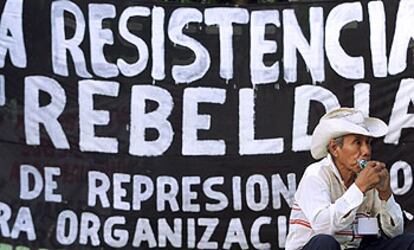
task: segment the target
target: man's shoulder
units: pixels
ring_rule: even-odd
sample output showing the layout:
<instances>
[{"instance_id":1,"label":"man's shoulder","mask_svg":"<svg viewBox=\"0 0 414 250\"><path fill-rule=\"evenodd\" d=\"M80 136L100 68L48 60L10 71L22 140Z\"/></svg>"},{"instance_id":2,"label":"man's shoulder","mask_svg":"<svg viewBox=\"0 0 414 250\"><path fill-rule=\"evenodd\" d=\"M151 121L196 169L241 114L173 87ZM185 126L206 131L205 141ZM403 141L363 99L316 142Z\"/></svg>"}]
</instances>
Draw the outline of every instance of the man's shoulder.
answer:
<instances>
[{"instance_id":1,"label":"man's shoulder","mask_svg":"<svg viewBox=\"0 0 414 250\"><path fill-rule=\"evenodd\" d=\"M295 196L296 200L300 200L300 197L306 196L314 194L316 195L324 190L328 190L331 177L330 176L330 170L329 162L324 159L313 163L306 167L305 171L299 183L296 194Z\"/></svg>"},{"instance_id":2,"label":"man's shoulder","mask_svg":"<svg viewBox=\"0 0 414 250\"><path fill-rule=\"evenodd\" d=\"M306 167L304 174L304 178L306 176L312 177L310 176L315 176L320 177L329 173L330 168L328 159L325 158L321 160L313 163Z\"/></svg>"}]
</instances>

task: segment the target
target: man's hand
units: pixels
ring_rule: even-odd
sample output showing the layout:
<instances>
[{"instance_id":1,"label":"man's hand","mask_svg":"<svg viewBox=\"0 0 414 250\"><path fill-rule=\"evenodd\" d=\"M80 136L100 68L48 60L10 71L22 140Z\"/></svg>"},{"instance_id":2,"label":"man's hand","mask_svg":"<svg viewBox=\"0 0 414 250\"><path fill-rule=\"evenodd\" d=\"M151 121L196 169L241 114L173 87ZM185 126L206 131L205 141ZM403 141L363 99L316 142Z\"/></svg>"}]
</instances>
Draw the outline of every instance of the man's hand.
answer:
<instances>
[{"instance_id":1,"label":"man's hand","mask_svg":"<svg viewBox=\"0 0 414 250\"><path fill-rule=\"evenodd\" d=\"M382 163L380 164L383 164L383 167L380 173L381 179L380 183L376 186L377 191L378 189L380 199L383 200L387 201L391 195L392 193L390 185L390 178L389 173L385 166L386 165Z\"/></svg>"},{"instance_id":2,"label":"man's hand","mask_svg":"<svg viewBox=\"0 0 414 250\"><path fill-rule=\"evenodd\" d=\"M391 194L390 184L390 180L389 175L384 163L376 161L369 161L367 165L359 174L356 180L355 179L355 184L359 187L362 192L365 193L371 189L375 188L379 191L380 199L384 200L388 200Z\"/></svg>"}]
</instances>

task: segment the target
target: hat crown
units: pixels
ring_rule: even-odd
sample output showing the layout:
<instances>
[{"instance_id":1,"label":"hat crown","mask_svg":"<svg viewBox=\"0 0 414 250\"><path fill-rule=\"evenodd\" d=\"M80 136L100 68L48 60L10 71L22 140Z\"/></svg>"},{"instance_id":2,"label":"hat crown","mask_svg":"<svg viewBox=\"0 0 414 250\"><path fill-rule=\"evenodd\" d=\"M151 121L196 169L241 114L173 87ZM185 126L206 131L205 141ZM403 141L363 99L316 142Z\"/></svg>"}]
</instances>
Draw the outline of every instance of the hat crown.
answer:
<instances>
[{"instance_id":1,"label":"hat crown","mask_svg":"<svg viewBox=\"0 0 414 250\"><path fill-rule=\"evenodd\" d=\"M341 108L343 109L338 109L328 113L322 118L323 120L332 119L337 119L344 120L367 129L365 122L365 115L360 111L355 109L347 108Z\"/></svg>"}]
</instances>

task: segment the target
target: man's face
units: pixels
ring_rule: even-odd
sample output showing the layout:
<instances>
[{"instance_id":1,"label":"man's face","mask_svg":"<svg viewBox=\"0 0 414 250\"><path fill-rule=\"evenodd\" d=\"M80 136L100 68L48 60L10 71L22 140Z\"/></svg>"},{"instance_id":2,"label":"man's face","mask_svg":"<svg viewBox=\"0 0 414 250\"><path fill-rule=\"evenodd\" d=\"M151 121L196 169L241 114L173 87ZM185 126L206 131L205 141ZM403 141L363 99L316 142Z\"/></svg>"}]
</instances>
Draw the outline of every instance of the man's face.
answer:
<instances>
[{"instance_id":1,"label":"man's face","mask_svg":"<svg viewBox=\"0 0 414 250\"><path fill-rule=\"evenodd\" d=\"M371 156L371 138L366 136L354 134L350 134L343 136L343 146L341 147L338 146L335 151L336 151L336 161L340 164L351 170L353 172L359 173L361 170L357 163L357 160L362 159L366 160L370 160Z\"/></svg>"}]
</instances>

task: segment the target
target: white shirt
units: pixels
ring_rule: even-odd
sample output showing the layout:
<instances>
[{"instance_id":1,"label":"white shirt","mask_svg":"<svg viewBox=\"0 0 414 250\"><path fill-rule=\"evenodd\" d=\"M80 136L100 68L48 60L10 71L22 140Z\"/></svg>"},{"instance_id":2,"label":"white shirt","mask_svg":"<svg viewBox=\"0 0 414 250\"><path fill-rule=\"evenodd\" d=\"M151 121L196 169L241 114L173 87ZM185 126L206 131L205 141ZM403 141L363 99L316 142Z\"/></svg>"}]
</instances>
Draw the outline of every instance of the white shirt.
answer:
<instances>
[{"instance_id":1,"label":"white shirt","mask_svg":"<svg viewBox=\"0 0 414 250\"><path fill-rule=\"evenodd\" d=\"M363 236L357 234L356 227L357 219L361 217L376 217L379 213L381 228L386 235L390 237L394 237L403 233L403 218L401 208L395 201L393 195L386 201L379 200L378 190L374 189L369 191L364 195L354 182L347 190L339 173L330 156L329 155L322 160L308 166L299 184L295 197L291 212L289 224L289 231L286 242L286 250L293 250L300 249L314 236L320 234L325 234L332 235L340 244L342 249L351 248L358 248Z\"/></svg>"}]
</instances>

